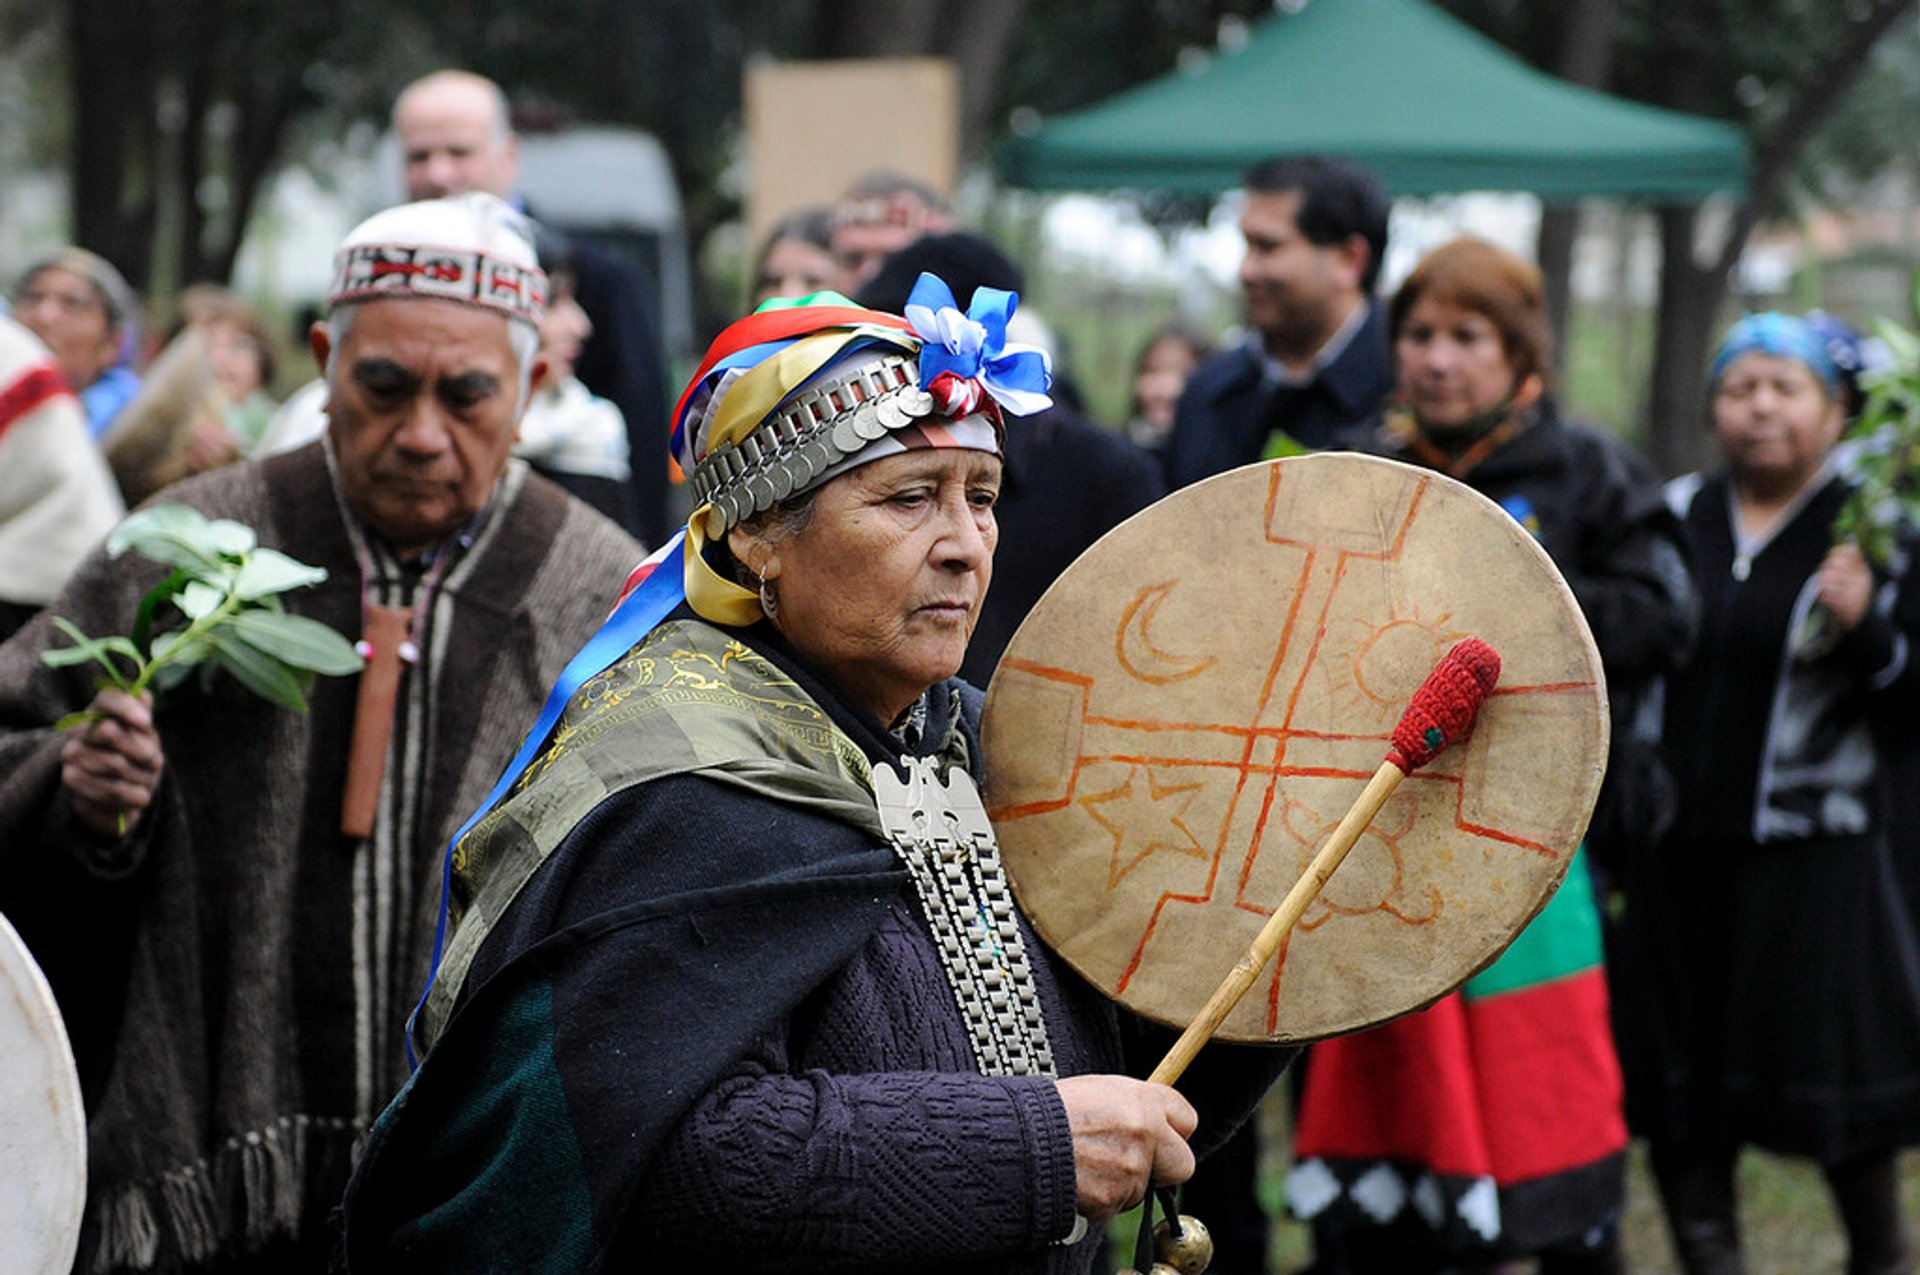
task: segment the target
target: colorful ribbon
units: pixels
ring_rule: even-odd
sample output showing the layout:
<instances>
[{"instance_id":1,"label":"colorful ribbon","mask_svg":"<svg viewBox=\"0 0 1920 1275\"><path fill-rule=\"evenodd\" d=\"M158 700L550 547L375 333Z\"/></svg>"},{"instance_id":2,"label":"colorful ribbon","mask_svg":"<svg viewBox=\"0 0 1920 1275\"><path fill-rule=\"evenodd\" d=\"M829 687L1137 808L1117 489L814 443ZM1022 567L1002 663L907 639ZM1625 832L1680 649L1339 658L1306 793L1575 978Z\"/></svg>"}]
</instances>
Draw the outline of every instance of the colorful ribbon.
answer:
<instances>
[{"instance_id":1,"label":"colorful ribbon","mask_svg":"<svg viewBox=\"0 0 1920 1275\"><path fill-rule=\"evenodd\" d=\"M1048 355L1038 347L1006 341L1008 323L1017 307L1017 294L984 286L976 289L966 313L961 313L949 287L934 274L922 272L911 291L903 313L914 332L925 340L920 355L920 383L929 388L944 374L976 382L1003 407L1017 415L1028 415L1052 406L1047 392L1052 380Z\"/></svg>"}]
</instances>

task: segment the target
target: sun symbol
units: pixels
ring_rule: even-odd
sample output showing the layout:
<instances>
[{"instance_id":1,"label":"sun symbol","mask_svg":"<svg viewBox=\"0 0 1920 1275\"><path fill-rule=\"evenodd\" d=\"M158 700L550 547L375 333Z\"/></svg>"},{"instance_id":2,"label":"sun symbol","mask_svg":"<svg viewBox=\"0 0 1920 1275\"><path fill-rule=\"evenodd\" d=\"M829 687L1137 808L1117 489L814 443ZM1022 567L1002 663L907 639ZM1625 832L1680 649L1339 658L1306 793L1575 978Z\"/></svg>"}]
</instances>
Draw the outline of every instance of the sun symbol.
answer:
<instances>
[{"instance_id":1,"label":"sun symbol","mask_svg":"<svg viewBox=\"0 0 1920 1275\"><path fill-rule=\"evenodd\" d=\"M1331 707L1354 734L1386 733L1393 725L1418 687L1445 652L1468 633L1451 628L1451 612L1429 619L1416 613L1410 616L1395 616L1385 621L1350 619L1331 633L1319 666Z\"/></svg>"},{"instance_id":2,"label":"sun symbol","mask_svg":"<svg viewBox=\"0 0 1920 1275\"><path fill-rule=\"evenodd\" d=\"M1310 906L1299 926L1303 930L1317 929L1335 916L1358 916L1379 911L1409 925L1424 925L1436 919L1442 902L1438 888L1427 887L1421 913L1407 900L1406 863L1400 841L1413 829L1418 817L1418 804L1411 800L1395 800L1364 832ZM1338 821L1327 819L1297 799L1289 799L1280 812L1281 827L1296 844L1295 857L1302 873L1314 853L1331 835Z\"/></svg>"}]
</instances>

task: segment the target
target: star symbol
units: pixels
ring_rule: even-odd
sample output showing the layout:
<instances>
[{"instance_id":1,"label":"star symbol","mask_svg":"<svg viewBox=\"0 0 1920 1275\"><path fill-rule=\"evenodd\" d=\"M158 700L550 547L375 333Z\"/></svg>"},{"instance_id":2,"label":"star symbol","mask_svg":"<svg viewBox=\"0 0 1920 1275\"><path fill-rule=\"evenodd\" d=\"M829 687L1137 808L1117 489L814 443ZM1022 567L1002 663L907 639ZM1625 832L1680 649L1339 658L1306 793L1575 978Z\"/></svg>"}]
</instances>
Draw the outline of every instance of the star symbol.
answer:
<instances>
[{"instance_id":1,"label":"star symbol","mask_svg":"<svg viewBox=\"0 0 1920 1275\"><path fill-rule=\"evenodd\" d=\"M1109 872L1109 888L1113 888L1153 852L1166 851L1203 860L1208 856L1181 819L1201 784L1160 786L1147 769L1144 785L1136 782L1144 768L1135 766L1120 787L1078 799L1089 815L1115 837Z\"/></svg>"}]
</instances>

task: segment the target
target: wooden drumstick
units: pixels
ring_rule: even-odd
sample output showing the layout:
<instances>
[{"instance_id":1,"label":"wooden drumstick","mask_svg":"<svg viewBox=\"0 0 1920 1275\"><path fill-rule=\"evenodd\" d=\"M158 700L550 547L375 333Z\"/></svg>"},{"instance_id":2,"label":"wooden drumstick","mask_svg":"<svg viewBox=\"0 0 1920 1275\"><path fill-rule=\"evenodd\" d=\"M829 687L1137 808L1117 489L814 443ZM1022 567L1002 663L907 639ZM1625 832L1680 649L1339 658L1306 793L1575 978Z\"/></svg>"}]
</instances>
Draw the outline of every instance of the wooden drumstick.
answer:
<instances>
[{"instance_id":1,"label":"wooden drumstick","mask_svg":"<svg viewBox=\"0 0 1920 1275\"><path fill-rule=\"evenodd\" d=\"M1387 757L1336 829L1216 991L1149 1077L1149 1081L1172 1085L1239 1002L1357 840L1406 775L1439 754L1468 729L1499 678L1500 658L1495 650L1477 637L1458 642L1438 663L1419 688L1394 731Z\"/></svg>"}]
</instances>

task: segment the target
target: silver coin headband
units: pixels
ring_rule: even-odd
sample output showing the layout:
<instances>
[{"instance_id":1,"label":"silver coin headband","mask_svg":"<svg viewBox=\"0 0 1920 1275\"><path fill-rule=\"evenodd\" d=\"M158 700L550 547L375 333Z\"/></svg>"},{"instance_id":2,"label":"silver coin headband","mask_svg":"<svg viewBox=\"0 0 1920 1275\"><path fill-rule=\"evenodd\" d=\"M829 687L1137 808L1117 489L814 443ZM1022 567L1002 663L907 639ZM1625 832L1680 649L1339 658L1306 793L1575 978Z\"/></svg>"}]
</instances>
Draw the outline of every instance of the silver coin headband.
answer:
<instances>
[{"instance_id":1,"label":"silver coin headband","mask_svg":"<svg viewBox=\"0 0 1920 1275\"><path fill-rule=\"evenodd\" d=\"M916 356L887 353L796 393L737 444L721 444L702 460L689 479L697 505L710 505L707 532L711 538L813 485L837 465L887 433L935 413L934 398L919 386Z\"/></svg>"}]
</instances>

